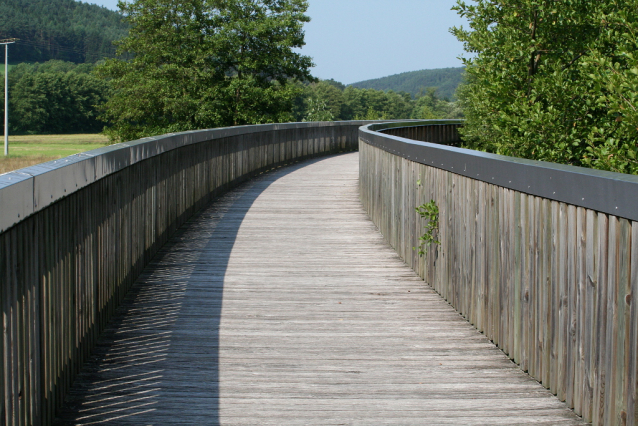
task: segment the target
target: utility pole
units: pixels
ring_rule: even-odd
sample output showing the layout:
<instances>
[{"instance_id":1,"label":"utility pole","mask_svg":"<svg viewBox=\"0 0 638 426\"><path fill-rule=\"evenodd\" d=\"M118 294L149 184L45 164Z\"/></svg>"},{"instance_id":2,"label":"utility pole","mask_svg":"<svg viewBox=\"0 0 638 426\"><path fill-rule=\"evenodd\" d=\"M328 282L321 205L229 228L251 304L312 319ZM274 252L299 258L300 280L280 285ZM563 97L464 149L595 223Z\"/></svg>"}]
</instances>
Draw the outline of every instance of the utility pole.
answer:
<instances>
[{"instance_id":1,"label":"utility pole","mask_svg":"<svg viewBox=\"0 0 638 426\"><path fill-rule=\"evenodd\" d=\"M9 147L8 146L8 111L9 107L8 102L8 45L16 42L19 39L14 38L8 39L0 40L0 45L5 45L5 106L4 129L4 155L8 156Z\"/></svg>"}]
</instances>

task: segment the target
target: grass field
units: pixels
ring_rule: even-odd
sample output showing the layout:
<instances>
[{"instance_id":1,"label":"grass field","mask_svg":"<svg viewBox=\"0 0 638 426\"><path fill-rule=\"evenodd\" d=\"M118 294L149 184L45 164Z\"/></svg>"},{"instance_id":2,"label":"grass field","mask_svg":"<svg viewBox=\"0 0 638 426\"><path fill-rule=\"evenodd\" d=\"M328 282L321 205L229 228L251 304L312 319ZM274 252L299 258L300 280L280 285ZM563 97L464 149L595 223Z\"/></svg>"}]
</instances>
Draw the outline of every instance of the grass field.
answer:
<instances>
[{"instance_id":1,"label":"grass field","mask_svg":"<svg viewBox=\"0 0 638 426\"><path fill-rule=\"evenodd\" d=\"M78 134L74 135L43 135L9 136L9 156L5 158L3 145L4 140L0 134L0 174L48 161L61 158L78 153L105 146L110 144L106 136L99 134Z\"/></svg>"},{"instance_id":2,"label":"grass field","mask_svg":"<svg viewBox=\"0 0 638 426\"><path fill-rule=\"evenodd\" d=\"M0 75L4 76L5 67L4 63L0 63ZM12 68L13 68L17 65L15 64L9 64L9 75L11 72Z\"/></svg>"}]
</instances>

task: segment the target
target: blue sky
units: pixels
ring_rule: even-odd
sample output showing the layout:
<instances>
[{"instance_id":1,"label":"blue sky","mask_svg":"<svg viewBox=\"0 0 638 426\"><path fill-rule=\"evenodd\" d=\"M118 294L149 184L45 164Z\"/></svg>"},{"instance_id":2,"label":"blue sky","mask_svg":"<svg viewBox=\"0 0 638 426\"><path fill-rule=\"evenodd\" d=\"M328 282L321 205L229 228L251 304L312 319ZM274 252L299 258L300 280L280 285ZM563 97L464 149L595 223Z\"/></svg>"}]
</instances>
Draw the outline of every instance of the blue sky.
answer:
<instances>
[{"instance_id":1,"label":"blue sky","mask_svg":"<svg viewBox=\"0 0 638 426\"><path fill-rule=\"evenodd\" d=\"M413 70L462 66L458 56L463 54L462 45L448 31L451 26L467 25L465 21L450 9L456 0L309 0L308 16L313 20L305 26L306 44L301 53L312 57L316 65L311 72L322 80L332 78L347 84ZM89 0L85 2L101 5L117 11L117 0Z\"/></svg>"}]
</instances>

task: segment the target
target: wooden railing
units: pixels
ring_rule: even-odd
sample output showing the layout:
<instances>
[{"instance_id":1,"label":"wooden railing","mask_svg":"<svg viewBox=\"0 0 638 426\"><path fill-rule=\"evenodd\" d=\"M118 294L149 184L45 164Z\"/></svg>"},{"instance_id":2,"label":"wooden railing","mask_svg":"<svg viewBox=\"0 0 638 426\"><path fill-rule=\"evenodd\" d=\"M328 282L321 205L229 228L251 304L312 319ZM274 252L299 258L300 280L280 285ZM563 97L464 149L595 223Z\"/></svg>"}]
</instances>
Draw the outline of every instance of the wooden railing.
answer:
<instances>
[{"instance_id":1,"label":"wooden railing","mask_svg":"<svg viewBox=\"0 0 638 426\"><path fill-rule=\"evenodd\" d=\"M411 137L427 141L428 135L439 135L432 141L450 145L458 144L457 122L432 122L420 124L370 125L360 131L360 184L362 201L373 221L402 258L454 307L525 370L593 425L638 425L637 397L638 317L638 177L506 157L407 139ZM442 244L428 246L426 256L420 257L414 249L425 225L415 211L415 207L434 199L440 211L438 239Z\"/></svg>"},{"instance_id":2,"label":"wooden railing","mask_svg":"<svg viewBox=\"0 0 638 426\"><path fill-rule=\"evenodd\" d=\"M4 330L0 345L0 420L9 425L49 424L77 372L130 285L174 230L217 195L270 168L312 156L356 149L359 134L362 200L374 221L403 258L455 307L526 370L593 423L638 425L635 411L638 341L638 253L638 178L509 158L404 139L400 135L452 145L458 142L457 122L429 122L426 127L407 123L381 126L386 135L369 128L356 131L364 122L306 123L239 127L168 135L113 146L0 176L0 303ZM431 246L422 259L412 250L423 230L413 207L434 199L440 208L440 246Z\"/></svg>"},{"instance_id":3,"label":"wooden railing","mask_svg":"<svg viewBox=\"0 0 638 426\"><path fill-rule=\"evenodd\" d=\"M135 279L173 232L195 212L215 197L257 174L277 166L314 156L357 149L359 126L370 122L343 122L339 123L300 123L251 126L190 132L149 138L96 150L0 176L0 302L4 331L0 344L0 424L33 425L50 424L66 392L111 316Z\"/></svg>"}]
</instances>

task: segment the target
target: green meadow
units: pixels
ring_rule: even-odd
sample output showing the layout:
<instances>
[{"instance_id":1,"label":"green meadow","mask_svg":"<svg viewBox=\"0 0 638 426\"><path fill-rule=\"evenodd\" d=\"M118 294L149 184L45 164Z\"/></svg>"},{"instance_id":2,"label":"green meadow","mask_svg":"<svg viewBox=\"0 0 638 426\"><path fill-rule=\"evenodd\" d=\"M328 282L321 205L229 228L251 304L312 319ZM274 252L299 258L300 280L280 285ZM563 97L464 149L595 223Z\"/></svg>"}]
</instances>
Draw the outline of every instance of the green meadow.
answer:
<instances>
[{"instance_id":1,"label":"green meadow","mask_svg":"<svg viewBox=\"0 0 638 426\"><path fill-rule=\"evenodd\" d=\"M9 156L0 155L0 174L25 167L83 152L102 147L111 144L106 136L99 134L75 134L73 135L33 135L9 136ZM1 144L0 154L4 154L4 137L0 135Z\"/></svg>"}]
</instances>

